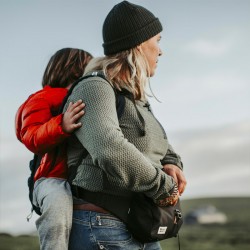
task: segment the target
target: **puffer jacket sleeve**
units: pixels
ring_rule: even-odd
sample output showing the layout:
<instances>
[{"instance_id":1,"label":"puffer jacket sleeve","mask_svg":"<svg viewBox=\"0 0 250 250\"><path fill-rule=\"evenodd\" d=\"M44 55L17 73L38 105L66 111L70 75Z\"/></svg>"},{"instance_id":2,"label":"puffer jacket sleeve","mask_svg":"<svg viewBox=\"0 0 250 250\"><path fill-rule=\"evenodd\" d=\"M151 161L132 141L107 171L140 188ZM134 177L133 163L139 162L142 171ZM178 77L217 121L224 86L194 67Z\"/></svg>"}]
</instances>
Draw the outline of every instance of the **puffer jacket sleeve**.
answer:
<instances>
[{"instance_id":1,"label":"puffer jacket sleeve","mask_svg":"<svg viewBox=\"0 0 250 250\"><path fill-rule=\"evenodd\" d=\"M34 153L38 154L42 154L46 153L52 149L58 144L62 142L69 134L63 132L61 124L62 122L62 114L53 117L51 113L50 107L48 102L43 98L38 98L34 97L26 102L23 106L20 107L16 116L16 131L17 137L28 149Z\"/></svg>"},{"instance_id":2,"label":"puffer jacket sleeve","mask_svg":"<svg viewBox=\"0 0 250 250\"><path fill-rule=\"evenodd\" d=\"M66 108L70 100L74 102L79 99L83 99L86 105L85 111L84 121L80 119L85 125L75 132L77 138L89 153L95 165L100 167L106 174L110 182L114 185L125 190L144 192L149 197L156 199L162 195L167 194L173 188L174 184L172 177L168 176L159 168L155 168L145 156L131 143L125 138L119 126L116 109L116 103L114 91L110 85L106 81L94 78L83 81L76 86L67 103Z\"/></svg>"}]
</instances>

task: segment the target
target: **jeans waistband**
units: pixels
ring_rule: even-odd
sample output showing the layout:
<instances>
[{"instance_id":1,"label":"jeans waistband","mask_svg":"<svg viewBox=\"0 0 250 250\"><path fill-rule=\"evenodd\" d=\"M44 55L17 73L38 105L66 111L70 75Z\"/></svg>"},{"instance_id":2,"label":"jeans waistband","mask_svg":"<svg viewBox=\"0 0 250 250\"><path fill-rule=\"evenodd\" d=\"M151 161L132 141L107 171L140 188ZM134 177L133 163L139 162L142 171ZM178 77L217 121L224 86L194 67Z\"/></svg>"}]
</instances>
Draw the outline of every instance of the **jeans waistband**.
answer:
<instances>
[{"instance_id":1,"label":"jeans waistband","mask_svg":"<svg viewBox=\"0 0 250 250\"><path fill-rule=\"evenodd\" d=\"M108 214L110 213L106 210L100 207L90 203L85 203L83 204L74 204L73 207L74 210L78 210L93 211L95 212Z\"/></svg>"}]
</instances>

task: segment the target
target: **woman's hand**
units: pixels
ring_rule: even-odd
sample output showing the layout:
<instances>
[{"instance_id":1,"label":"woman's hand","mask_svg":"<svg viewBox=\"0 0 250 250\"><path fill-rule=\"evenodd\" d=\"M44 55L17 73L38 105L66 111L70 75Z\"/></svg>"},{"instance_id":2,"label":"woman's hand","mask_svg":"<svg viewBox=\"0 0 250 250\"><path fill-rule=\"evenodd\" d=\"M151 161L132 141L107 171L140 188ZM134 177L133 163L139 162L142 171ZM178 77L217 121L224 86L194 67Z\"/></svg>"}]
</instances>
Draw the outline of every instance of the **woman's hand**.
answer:
<instances>
[{"instance_id":1,"label":"woman's hand","mask_svg":"<svg viewBox=\"0 0 250 250\"><path fill-rule=\"evenodd\" d=\"M171 164L166 164L163 166L163 170L164 172L172 177L176 183L178 187L179 195L182 195L183 191L184 192L187 182L185 177L181 169L175 165Z\"/></svg>"},{"instance_id":2,"label":"woman's hand","mask_svg":"<svg viewBox=\"0 0 250 250\"><path fill-rule=\"evenodd\" d=\"M82 126L83 125L79 122L77 122L84 114L84 110L85 105L82 100L78 100L78 101L74 103L70 102L68 107L64 114L63 115L62 124L62 128L65 133L71 133L76 129Z\"/></svg>"}]
</instances>

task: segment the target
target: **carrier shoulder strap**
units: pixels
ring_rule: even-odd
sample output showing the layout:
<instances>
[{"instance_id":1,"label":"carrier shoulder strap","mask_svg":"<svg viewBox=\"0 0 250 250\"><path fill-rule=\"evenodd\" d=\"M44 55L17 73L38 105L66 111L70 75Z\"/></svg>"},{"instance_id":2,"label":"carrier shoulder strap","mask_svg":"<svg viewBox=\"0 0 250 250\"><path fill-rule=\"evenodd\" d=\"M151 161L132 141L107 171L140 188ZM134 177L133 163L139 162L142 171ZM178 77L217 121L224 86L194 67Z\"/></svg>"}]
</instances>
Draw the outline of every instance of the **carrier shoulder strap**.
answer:
<instances>
[{"instance_id":1,"label":"carrier shoulder strap","mask_svg":"<svg viewBox=\"0 0 250 250\"><path fill-rule=\"evenodd\" d=\"M98 71L95 71L88 75L83 76L73 83L63 101L58 114L62 113L65 105L66 104L69 97L72 93L77 84L83 80L87 79L91 77L100 77L106 81L112 86L111 84L102 72ZM119 91L114 88L113 89L115 93L116 101L116 106L118 118L119 120L122 116L124 111L125 105L125 95L123 91Z\"/></svg>"}]
</instances>

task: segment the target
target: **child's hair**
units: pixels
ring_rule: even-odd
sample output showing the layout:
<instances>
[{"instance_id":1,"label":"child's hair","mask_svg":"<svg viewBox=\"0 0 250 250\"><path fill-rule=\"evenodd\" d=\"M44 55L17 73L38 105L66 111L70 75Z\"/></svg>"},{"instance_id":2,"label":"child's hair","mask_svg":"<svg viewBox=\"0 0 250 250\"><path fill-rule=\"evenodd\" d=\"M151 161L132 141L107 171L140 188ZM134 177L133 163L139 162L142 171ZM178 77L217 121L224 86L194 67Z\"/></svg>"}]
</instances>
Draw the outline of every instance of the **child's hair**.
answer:
<instances>
[{"instance_id":1,"label":"child's hair","mask_svg":"<svg viewBox=\"0 0 250 250\"><path fill-rule=\"evenodd\" d=\"M48 85L51 87L59 87L63 88L67 87L83 75L85 68L88 63L92 58L91 54L83 50L71 48L63 48L55 53L50 59L44 73L42 81L42 86L44 87Z\"/></svg>"}]
</instances>

